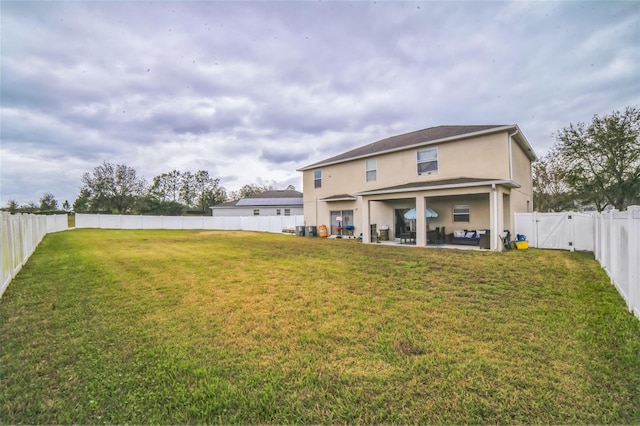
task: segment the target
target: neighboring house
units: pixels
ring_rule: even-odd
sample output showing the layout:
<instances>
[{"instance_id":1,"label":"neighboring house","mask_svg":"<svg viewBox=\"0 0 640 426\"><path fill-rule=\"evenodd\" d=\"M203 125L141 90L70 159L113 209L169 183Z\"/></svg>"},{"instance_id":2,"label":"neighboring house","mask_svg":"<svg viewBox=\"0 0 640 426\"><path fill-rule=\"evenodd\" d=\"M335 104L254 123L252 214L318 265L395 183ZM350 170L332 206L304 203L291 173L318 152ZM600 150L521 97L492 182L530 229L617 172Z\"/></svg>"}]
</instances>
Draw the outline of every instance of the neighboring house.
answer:
<instances>
[{"instance_id":1,"label":"neighboring house","mask_svg":"<svg viewBox=\"0 0 640 426\"><path fill-rule=\"evenodd\" d=\"M515 125L467 125L434 127L384 139L315 163L297 170L303 172L304 214L306 226L328 225L330 234L337 234L337 217L342 219L341 226L355 226L355 234L362 234L364 242L371 242L371 225L375 224L377 230L388 225L391 239L396 239L411 226L418 246L427 246L427 230L445 227L447 233L457 230L490 229L491 249L502 249L500 235L504 229L513 231L514 213L532 211L532 163L537 157L519 127ZM429 219L419 213L414 221L406 219L405 215L411 207L424 212L427 207L439 215Z\"/></svg>"},{"instance_id":2,"label":"neighboring house","mask_svg":"<svg viewBox=\"0 0 640 426\"><path fill-rule=\"evenodd\" d=\"M234 201L227 202L222 204L211 207L213 216L290 216L303 214L303 193L293 190L275 190L253 195Z\"/></svg>"}]
</instances>

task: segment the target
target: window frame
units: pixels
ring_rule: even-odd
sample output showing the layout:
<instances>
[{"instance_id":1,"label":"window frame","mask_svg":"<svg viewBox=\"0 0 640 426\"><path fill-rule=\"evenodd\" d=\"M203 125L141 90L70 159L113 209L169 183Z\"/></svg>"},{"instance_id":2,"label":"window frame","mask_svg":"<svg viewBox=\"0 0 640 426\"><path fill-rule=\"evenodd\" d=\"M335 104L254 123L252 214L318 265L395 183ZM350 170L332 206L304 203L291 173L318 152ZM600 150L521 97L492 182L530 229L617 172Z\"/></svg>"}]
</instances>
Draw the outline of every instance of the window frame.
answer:
<instances>
[{"instance_id":1,"label":"window frame","mask_svg":"<svg viewBox=\"0 0 640 426\"><path fill-rule=\"evenodd\" d=\"M281 209L277 208L279 209L276 209L276 215L279 216L281 215Z\"/></svg>"},{"instance_id":2,"label":"window frame","mask_svg":"<svg viewBox=\"0 0 640 426\"><path fill-rule=\"evenodd\" d=\"M253 209L253 215L255 216L259 216L260 214L260 209Z\"/></svg>"},{"instance_id":3,"label":"window frame","mask_svg":"<svg viewBox=\"0 0 640 426\"><path fill-rule=\"evenodd\" d=\"M460 222L469 223L470 221L470 209L471 211L470 205L454 205L452 210L453 216L453 222L456 223L462 223ZM462 210L466 209L466 213L460 212L456 212L456 210ZM466 220L464 220L465 218L466 216ZM458 218L461 217L463 218Z\"/></svg>"},{"instance_id":4,"label":"window frame","mask_svg":"<svg viewBox=\"0 0 640 426\"><path fill-rule=\"evenodd\" d=\"M378 159L375 158L371 159L365 159L365 178L366 182L375 182L377 179L377 160ZM373 164L373 168L369 168L371 163ZM370 177L371 172L372 173L372 177L370 179Z\"/></svg>"},{"instance_id":5,"label":"window frame","mask_svg":"<svg viewBox=\"0 0 640 426\"><path fill-rule=\"evenodd\" d=\"M432 147L430 148L426 148L417 150L416 154L417 166L417 173L419 176L437 174L439 169L438 158L438 147ZM426 164L435 163L435 170L425 170L421 172L421 166L422 164L426 165ZM435 152L434 158L420 159L421 153L425 154L429 152Z\"/></svg>"},{"instance_id":6,"label":"window frame","mask_svg":"<svg viewBox=\"0 0 640 426\"><path fill-rule=\"evenodd\" d=\"M284 216L291 216L291 209L287 208L285 208L284 211Z\"/></svg>"},{"instance_id":7,"label":"window frame","mask_svg":"<svg viewBox=\"0 0 640 426\"><path fill-rule=\"evenodd\" d=\"M314 172L313 176L314 178L314 187L315 189L319 189L322 188L322 170L320 169L315 169Z\"/></svg>"}]
</instances>

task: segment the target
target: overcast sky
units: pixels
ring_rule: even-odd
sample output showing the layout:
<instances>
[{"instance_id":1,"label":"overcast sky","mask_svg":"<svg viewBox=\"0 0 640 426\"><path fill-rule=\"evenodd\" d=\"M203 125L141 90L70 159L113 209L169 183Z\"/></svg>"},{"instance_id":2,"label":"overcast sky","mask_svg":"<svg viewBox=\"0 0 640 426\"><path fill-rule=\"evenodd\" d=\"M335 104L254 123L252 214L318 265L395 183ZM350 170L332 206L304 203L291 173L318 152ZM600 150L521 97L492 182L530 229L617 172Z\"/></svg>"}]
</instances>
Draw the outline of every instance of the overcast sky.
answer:
<instances>
[{"instance_id":1,"label":"overcast sky","mask_svg":"<svg viewBox=\"0 0 640 426\"><path fill-rule=\"evenodd\" d=\"M165 2L82 2L14 2L1 0L1 172L0 205L13 198L21 204L38 200L46 191L73 204L81 185L81 175L106 161L132 166L149 181L162 172L206 170L230 191L250 183L302 187L298 168L382 138L444 124L518 124L540 157L555 141L554 133L571 123L590 121L594 114L602 115L640 103L640 1L540 2Z\"/></svg>"}]
</instances>

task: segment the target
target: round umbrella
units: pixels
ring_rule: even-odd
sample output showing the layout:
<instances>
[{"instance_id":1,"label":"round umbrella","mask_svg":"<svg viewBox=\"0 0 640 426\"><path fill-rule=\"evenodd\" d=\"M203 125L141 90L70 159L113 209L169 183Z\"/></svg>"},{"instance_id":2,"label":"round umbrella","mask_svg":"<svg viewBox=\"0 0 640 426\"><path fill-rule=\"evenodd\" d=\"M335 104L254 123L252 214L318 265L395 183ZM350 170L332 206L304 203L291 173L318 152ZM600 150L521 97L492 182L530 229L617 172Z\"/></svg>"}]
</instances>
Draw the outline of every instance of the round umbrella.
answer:
<instances>
[{"instance_id":1,"label":"round umbrella","mask_svg":"<svg viewBox=\"0 0 640 426\"><path fill-rule=\"evenodd\" d=\"M416 208L412 208L405 213L404 216L406 219L415 220L416 218ZM425 210L425 217L428 218L438 217L438 213L433 210L427 207Z\"/></svg>"}]
</instances>

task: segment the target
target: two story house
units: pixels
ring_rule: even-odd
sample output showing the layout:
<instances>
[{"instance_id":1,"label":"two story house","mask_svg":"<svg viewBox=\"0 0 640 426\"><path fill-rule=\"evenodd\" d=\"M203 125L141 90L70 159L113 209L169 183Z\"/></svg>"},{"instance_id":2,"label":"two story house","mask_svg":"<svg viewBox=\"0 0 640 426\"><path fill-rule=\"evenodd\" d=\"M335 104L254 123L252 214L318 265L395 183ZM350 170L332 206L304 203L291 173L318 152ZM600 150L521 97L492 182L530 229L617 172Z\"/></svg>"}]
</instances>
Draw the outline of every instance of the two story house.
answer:
<instances>
[{"instance_id":1,"label":"two story house","mask_svg":"<svg viewBox=\"0 0 640 426\"><path fill-rule=\"evenodd\" d=\"M444 227L449 232L467 230L489 230L491 250L502 249L501 237L503 230L512 230L515 212L532 212L532 163L537 157L521 130L515 125L478 125L438 126L384 139L323 160L299 169L303 174L303 197L305 225L310 226L327 225L330 234L336 234L338 227L354 226L356 234L362 233L364 243L371 242L372 224L378 229L389 227L390 238L395 239L409 226L413 229L417 246L427 246L427 230ZM437 217L427 218L425 214L417 214L412 222L406 218L409 208L417 212L436 211Z\"/></svg>"}]
</instances>

